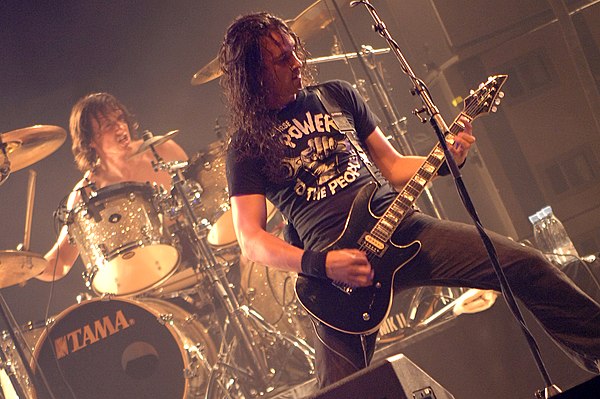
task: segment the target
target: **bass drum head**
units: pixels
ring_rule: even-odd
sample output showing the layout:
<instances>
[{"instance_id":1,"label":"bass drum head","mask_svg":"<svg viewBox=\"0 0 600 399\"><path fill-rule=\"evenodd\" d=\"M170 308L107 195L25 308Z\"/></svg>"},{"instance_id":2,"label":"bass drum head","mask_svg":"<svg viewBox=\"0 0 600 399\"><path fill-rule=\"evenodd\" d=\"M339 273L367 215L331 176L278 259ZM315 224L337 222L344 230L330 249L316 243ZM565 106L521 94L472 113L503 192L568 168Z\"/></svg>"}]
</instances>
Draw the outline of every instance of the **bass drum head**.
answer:
<instances>
[{"instance_id":1,"label":"bass drum head","mask_svg":"<svg viewBox=\"0 0 600 399\"><path fill-rule=\"evenodd\" d=\"M51 390L54 398L122 399L143 398L183 398L192 397L205 389L210 365L216 355L214 347L203 327L185 311L169 302L153 300L146 304L130 300L120 299L103 300L98 298L70 307L58 316L54 325L43 332L33 354L38 365L32 365L36 379L40 381L40 369ZM46 386L38 383L37 398L51 398Z\"/></svg>"}]
</instances>

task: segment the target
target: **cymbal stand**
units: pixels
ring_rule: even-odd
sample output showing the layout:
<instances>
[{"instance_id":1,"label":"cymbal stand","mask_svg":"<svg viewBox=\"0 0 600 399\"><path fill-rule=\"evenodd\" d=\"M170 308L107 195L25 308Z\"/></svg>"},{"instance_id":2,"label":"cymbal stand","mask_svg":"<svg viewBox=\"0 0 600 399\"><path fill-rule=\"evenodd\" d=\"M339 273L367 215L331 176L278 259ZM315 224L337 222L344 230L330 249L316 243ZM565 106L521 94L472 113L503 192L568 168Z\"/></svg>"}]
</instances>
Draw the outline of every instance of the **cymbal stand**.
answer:
<instances>
[{"instance_id":1,"label":"cymbal stand","mask_svg":"<svg viewBox=\"0 0 600 399\"><path fill-rule=\"evenodd\" d=\"M221 361L228 357L224 351L225 345L221 345L219 360L211 374L220 372L216 368L223 367L236 370L239 376L251 381L254 385L255 392L266 392L268 387L267 377L272 373L267 364L265 358L256 344L252 341L250 332L243 313L244 309L239 304L231 286L227 281L225 276L219 272L219 265L207 240L210 224L206 219L199 220L194 213L184 186L186 182L182 172L181 162L166 163L156 151L152 144L151 149L156 160L152 162L154 169L166 171L171 174L173 187L181 203L184 220L194 233L191 238L193 249L197 257L207 262L202 270L208 277L217 297L223 305L229 317L226 321L226 327L233 327L234 335L239 341L240 347L249 360L247 365L248 371L233 367Z\"/></svg>"},{"instance_id":2,"label":"cymbal stand","mask_svg":"<svg viewBox=\"0 0 600 399\"><path fill-rule=\"evenodd\" d=\"M11 382L13 388L18 397L25 399L33 397L32 391L41 384L49 386L45 377L41 369L36 365L38 368L39 380L34 373L23 348L28 347L28 343L24 338L22 333L12 314L12 313L2 294L0 294L0 317L6 326L5 336L0 337L2 347L0 349L0 368L4 369ZM32 216L35 194L35 185L37 173L33 170L29 170L26 216L23 242L18 250L29 251ZM5 349L9 350L14 349L21 362L21 366L14 362L18 359L12 359L6 356ZM51 398L55 398L52 392L48 391ZM12 342L13 348L7 347ZM10 341L4 342L6 338L10 338ZM4 146L2 144L2 149L5 155ZM8 163L8 157L4 159Z\"/></svg>"}]
</instances>

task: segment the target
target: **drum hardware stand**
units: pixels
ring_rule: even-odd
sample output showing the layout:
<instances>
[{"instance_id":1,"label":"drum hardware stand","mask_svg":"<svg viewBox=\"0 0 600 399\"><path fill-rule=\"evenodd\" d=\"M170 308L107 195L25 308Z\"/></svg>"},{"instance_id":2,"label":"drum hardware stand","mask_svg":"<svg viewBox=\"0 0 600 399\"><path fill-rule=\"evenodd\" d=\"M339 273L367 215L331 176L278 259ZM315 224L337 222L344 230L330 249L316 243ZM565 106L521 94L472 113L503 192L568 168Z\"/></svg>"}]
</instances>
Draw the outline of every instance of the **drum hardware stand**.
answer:
<instances>
[{"instance_id":1,"label":"drum hardware stand","mask_svg":"<svg viewBox=\"0 0 600 399\"><path fill-rule=\"evenodd\" d=\"M207 219L198 220L194 212L184 189L185 180L179 163L168 163L163 160L152 145L150 147L156 160L151 162L155 171L162 170L169 172L172 178L172 185L183 206L183 212L184 218L189 224L193 230L192 244L199 259L203 259L208 263L202 271L206 273L219 299L222 303L228 315L227 326L233 326L235 337L239 339L242 349L249 358L248 371L239 368L220 361L214 367L210 375L206 397L210 398L211 381L219 376L221 366L245 377L254 383L254 387L249 392L256 395L273 390L268 385L268 376L273 375L273 370L269 369L266 359L261 352L258 346L252 340L248 324L245 320L248 315L254 315L249 312L245 315L230 284L226 281L226 277L219 274L217 261L207 239L210 223ZM228 355L223 351L227 346L223 341L218 360L227 359ZM222 339L226 341L226 335Z\"/></svg>"},{"instance_id":2,"label":"drum hardware stand","mask_svg":"<svg viewBox=\"0 0 600 399\"><path fill-rule=\"evenodd\" d=\"M561 390L552 381L541 357L539 346L528 328L507 280L501 267L493 244L482 225L462 179L460 171L447 145L445 133L450 132L448 127L435 104L425 83L415 75L396 42L389 33L385 24L380 18L376 9L368 0L355 0L350 3L351 8L360 4L364 5L375 22L372 27L381 36L388 42L401 65L402 70L408 77L413 85L410 94L419 96L422 103L422 108L413 110L413 114L423 121L427 120L421 115L427 115L436 134L440 145L444 152L446 163L454 179L458 191L467 211L472 218L481 238L499 282L502 293L511 312L520 326L539 371L547 387L535 392L536 398L547 398Z\"/></svg>"},{"instance_id":3,"label":"drum hardware stand","mask_svg":"<svg viewBox=\"0 0 600 399\"><path fill-rule=\"evenodd\" d=\"M22 343L26 343L17 325L7 304L3 296L0 293L0 315L5 324L11 340L25 370L26 380L37 391L36 387L39 383L31 368L30 364L23 350ZM23 244L19 245L19 251L28 251L30 244L30 237L33 207L35 196L35 183L37 174L34 170L30 170L29 173L27 197L27 203ZM18 397L26 399L30 397L26 391L26 387L22 387L15 374L18 370L14 366L10 360L4 354L3 347L0 350L0 365L5 371L9 378ZM38 364L39 375L47 387L49 387L48 382ZM48 390L51 398L54 399L52 392ZM2 147L4 153L4 144Z\"/></svg>"}]
</instances>

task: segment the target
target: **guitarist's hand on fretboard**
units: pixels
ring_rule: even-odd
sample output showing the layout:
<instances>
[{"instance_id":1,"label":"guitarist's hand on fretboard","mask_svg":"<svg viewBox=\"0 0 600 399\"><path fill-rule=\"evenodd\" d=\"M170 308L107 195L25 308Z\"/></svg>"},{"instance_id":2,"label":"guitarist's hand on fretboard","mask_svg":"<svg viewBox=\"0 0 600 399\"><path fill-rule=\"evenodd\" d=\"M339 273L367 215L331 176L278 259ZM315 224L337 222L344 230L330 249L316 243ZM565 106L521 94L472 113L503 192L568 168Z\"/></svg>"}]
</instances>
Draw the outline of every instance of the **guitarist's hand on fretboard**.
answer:
<instances>
[{"instance_id":1,"label":"guitarist's hand on fretboard","mask_svg":"<svg viewBox=\"0 0 600 399\"><path fill-rule=\"evenodd\" d=\"M327 252L326 263L326 272L328 277L334 281L345 284L351 287L364 287L372 285L373 282L374 272L367 258L365 253L357 249L340 249Z\"/></svg>"},{"instance_id":2,"label":"guitarist's hand on fretboard","mask_svg":"<svg viewBox=\"0 0 600 399\"><path fill-rule=\"evenodd\" d=\"M462 116L457 120L456 124L464 128L456 134L454 136L450 143L449 148L453 155L455 161L457 165L461 165L466 159L471 146L476 140L472 133L472 125L466 117Z\"/></svg>"}]
</instances>

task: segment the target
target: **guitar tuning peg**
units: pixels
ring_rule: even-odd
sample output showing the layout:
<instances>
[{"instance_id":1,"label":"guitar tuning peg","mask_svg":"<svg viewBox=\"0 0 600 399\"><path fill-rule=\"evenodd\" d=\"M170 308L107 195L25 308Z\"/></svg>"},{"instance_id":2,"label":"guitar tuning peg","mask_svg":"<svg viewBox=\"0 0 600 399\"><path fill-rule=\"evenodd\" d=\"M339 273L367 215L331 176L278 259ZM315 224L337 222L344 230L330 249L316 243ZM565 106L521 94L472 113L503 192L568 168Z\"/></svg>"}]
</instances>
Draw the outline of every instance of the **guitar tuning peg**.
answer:
<instances>
[{"instance_id":1,"label":"guitar tuning peg","mask_svg":"<svg viewBox=\"0 0 600 399\"><path fill-rule=\"evenodd\" d=\"M500 105L501 101L500 97L499 99L498 97L494 102L495 105Z\"/></svg>"},{"instance_id":2,"label":"guitar tuning peg","mask_svg":"<svg viewBox=\"0 0 600 399\"><path fill-rule=\"evenodd\" d=\"M475 92L472 88L470 91L470 95L473 95Z\"/></svg>"},{"instance_id":3,"label":"guitar tuning peg","mask_svg":"<svg viewBox=\"0 0 600 399\"><path fill-rule=\"evenodd\" d=\"M500 98L503 98L504 96L504 92L500 91L498 94L499 99Z\"/></svg>"},{"instance_id":4,"label":"guitar tuning peg","mask_svg":"<svg viewBox=\"0 0 600 399\"><path fill-rule=\"evenodd\" d=\"M491 107L491 112L494 113L497 111L497 106L495 105Z\"/></svg>"},{"instance_id":5,"label":"guitar tuning peg","mask_svg":"<svg viewBox=\"0 0 600 399\"><path fill-rule=\"evenodd\" d=\"M478 87L480 89L484 87L486 85L484 83L480 83Z\"/></svg>"}]
</instances>

